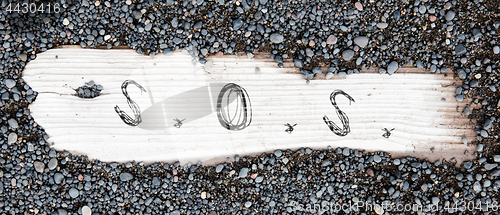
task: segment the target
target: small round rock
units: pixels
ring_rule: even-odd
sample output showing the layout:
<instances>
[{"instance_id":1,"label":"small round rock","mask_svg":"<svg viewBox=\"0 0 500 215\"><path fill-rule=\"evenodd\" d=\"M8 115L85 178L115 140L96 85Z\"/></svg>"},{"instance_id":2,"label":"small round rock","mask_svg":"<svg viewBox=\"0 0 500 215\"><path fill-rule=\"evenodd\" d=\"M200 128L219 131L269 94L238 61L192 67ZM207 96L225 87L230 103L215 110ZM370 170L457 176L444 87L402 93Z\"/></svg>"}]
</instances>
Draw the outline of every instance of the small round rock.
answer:
<instances>
[{"instance_id":1,"label":"small round rock","mask_svg":"<svg viewBox=\"0 0 500 215\"><path fill-rule=\"evenodd\" d=\"M79 196L79 191L75 188L71 188L68 192L68 194L71 196L69 197L76 198Z\"/></svg>"},{"instance_id":2,"label":"small round rock","mask_svg":"<svg viewBox=\"0 0 500 215\"><path fill-rule=\"evenodd\" d=\"M355 6L357 10L362 11L363 11L363 6L359 1L355 3Z\"/></svg>"},{"instance_id":3,"label":"small round rock","mask_svg":"<svg viewBox=\"0 0 500 215\"><path fill-rule=\"evenodd\" d=\"M56 158L52 158L49 162L48 164L48 168L51 170L53 170L57 167L58 163L57 159Z\"/></svg>"},{"instance_id":4,"label":"small round rock","mask_svg":"<svg viewBox=\"0 0 500 215\"><path fill-rule=\"evenodd\" d=\"M82 215L91 215L92 213L92 212L89 206L83 206L81 210L82 211Z\"/></svg>"},{"instance_id":5,"label":"small round rock","mask_svg":"<svg viewBox=\"0 0 500 215\"><path fill-rule=\"evenodd\" d=\"M35 170L40 173L42 173L43 172L45 167L44 163L39 161L35 161L34 164Z\"/></svg>"}]
</instances>

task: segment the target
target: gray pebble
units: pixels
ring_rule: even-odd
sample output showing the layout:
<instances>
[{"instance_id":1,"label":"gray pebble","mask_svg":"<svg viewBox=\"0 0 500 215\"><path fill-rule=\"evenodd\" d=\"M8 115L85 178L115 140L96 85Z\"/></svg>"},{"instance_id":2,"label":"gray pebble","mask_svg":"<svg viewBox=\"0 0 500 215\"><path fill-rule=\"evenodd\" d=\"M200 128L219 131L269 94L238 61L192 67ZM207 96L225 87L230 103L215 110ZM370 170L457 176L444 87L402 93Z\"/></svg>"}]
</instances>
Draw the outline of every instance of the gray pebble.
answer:
<instances>
[{"instance_id":1,"label":"gray pebble","mask_svg":"<svg viewBox=\"0 0 500 215\"><path fill-rule=\"evenodd\" d=\"M225 167L221 164L219 164L216 168L216 173L220 173L223 169Z\"/></svg>"},{"instance_id":2,"label":"gray pebble","mask_svg":"<svg viewBox=\"0 0 500 215\"><path fill-rule=\"evenodd\" d=\"M10 127L14 129L18 128L18 124L16 120L17 119L12 118L8 120L8 123Z\"/></svg>"},{"instance_id":3,"label":"gray pebble","mask_svg":"<svg viewBox=\"0 0 500 215\"><path fill-rule=\"evenodd\" d=\"M7 141L9 145L14 143L17 142L18 137L16 133L10 133L8 136L8 141Z\"/></svg>"},{"instance_id":4,"label":"gray pebble","mask_svg":"<svg viewBox=\"0 0 500 215\"><path fill-rule=\"evenodd\" d=\"M467 75L465 71L462 69L461 68L458 72L458 74L459 78L463 80L466 79Z\"/></svg>"},{"instance_id":5,"label":"gray pebble","mask_svg":"<svg viewBox=\"0 0 500 215\"><path fill-rule=\"evenodd\" d=\"M303 61L299 59L294 59L294 65L299 68L302 68L303 66Z\"/></svg>"},{"instance_id":6,"label":"gray pebble","mask_svg":"<svg viewBox=\"0 0 500 215\"><path fill-rule=\"evenodd\" d=\"M128 181L132 179L133 179L133 175L129 173L123 172L125 173L121 173L120 176L119 175L121 181Z\"/></svg>"},{"instance_id":7,"label":"gray pebble","mask_svg":"<svg viewBox=\"0 0 500 215\"><path fill-rule=\"evenodd\" d=\"M473 190L477 193L482 191L482 187L480 183L477 181L473 184Z\"/></svg>"},{"instance_id":8,"label":"gray pebble","mask_svg":"<svg viewBox=\"0 0 500 215\"><path fill-rule=\"evenodd\" d=\"M457 101L460 102L464 100L464 96L462 95L457 95L456 98Z\"/></svg>"},{"instance_id":9,"label":"gray pebble","mask_svg":"<svg viewBox=\"0 0 500 215\"><path fill-rule=\"evenodd\" d=\"M42 173L43 172L45 167L44 163L39 161L35 161L34 164L35 170L40 173Z\"/></svg>"},{"instance_id":10,"label":"gray pebble","mask_svg":"<svg viewBox=\"0 0 500 215\"><path fill-rule=\"evenodd\" d=\"M49 161L48 166L49 170L53 170L57 167L58 163L57 159L55 158L53 158Z\"/></svg>"},{"instance_id":11,"label":"gray pebble","mask_svg":"<svg viewBox=\"0 0 500 215\"><path fill-rule=\"evenodd\" d=\"M330 79L334 77L334 73L328 72L325 77L325 79L329 80Z\"/></svg>"},{"instance_id":12,"label":"gray pebble","mask_svg":"<svg viewBox=\"0 0 500 215\"><path fill-rule=\"evenodd\" d=\"M465 47L463 46L465 45L459 44L455 47L455 55L459 55L458 56L465 54L467 51Z\"/></svg>"},{"instance_id":13,"label":"gray pebble","mask_svg":"<svg viewBox=\"0 0 500 215\"><path fill-rule=\"evenodd\" d=\"M378 155L374 155L373 158L374 161L378 163L381 162L381 157Z\"/></svg>"},{"instance_id":14,"label":"gray pebble","mask_svg":"<svg viewBox=\"0 0 500 215\"><path fill-rule=\"evenodd\" d=\"M450 10L450 12L449 10L445 16L446 20L448 21L452 20L455 16L455 12Z\"/></svg>"},{"instance_id":15,"label":"gray pebble","mask_svg":"<svg viewBox=\"0 0 500 215\"><path fill-rule=\"evenodd\" d=\"M236 31L240 29L243 25L244 24L243 20L239 19L237 19L233 21L233 29Z\"/></svg>"},{"instance_id":16,"label":"gray pebble","mask_svg":"<svg viewBox=\"0 0 500 215\"><path fill-rule=\"evenodd\" d=\"M388 23L382 22L381 22L377 24L377 27L381 29L384 29L388 27Z\"/></svg>"},{"instance_id":17,"label":"gray pebble","mask_svg":"<svg viewBox=\"0 0 500 215\"><path fill-rule=\"evenodd\" d=\"M336 36L332 35L330 35L327 39L326 43L330 45L336 44L338 40L338 38Z\"/></svg>"},{"instance_id":18,"label":"gray pebble","mask_svg":"<svg viewBox=\"0 0 500 215\"><path fill-rule=\"evenodd\" d=\"M314 73L308 70L302 70L301 73L302 77L308 80L313 79L314 77Z\"/></svg>"},{"instance_id":19,"label":"gray pebble","mask_svg":"<svg viewBox=\"0 0 500 215\"><path fill-rule=\"evenodd\" d=\"M270 41L273 43L281 43L285 40L284 39L283 35L276 33L274 33L270 35Z\"/></svg>"},{"instance_id":20,"label":"gray pebble","mask_svg":"<svg viewBox=\"0 0 500 215\"><path fill-rule=\"evenodd\" d=\"M354 39L354 43L358 45L358 46L362 48L366 47L369 41L370 40L366 37L364 36L360 36L355 38Z\"/></svg>"},{"instance_id":21,"label":"gray pebble","mask_svg":"<svg viewBox=\"0 0 500 215\"><path fill-rule=\"evenodd\" d=\"M500 162L500 155L496 155L493 157L495 162Z\"/></svg>"},{"instance_id":22,"label":"gray pebble","mask_svg":"<svg viewBox=\"0 0 500 215\"><path fill-rule=\"evenodd\" d=\"M355 53L353 50L349 49L344 51L343 50L342 56L345 61L350 61L353 57Z\"/></svg>"},{"instance_id":23,"label":"gray pebble","mask_svg":"<svg viewBox=\"0 0 500 215\"><path fill-rule=\"evenodd\" d=\"M497 167L498 165L499 164L493 163L494 164L486 163L484 166L487 171L491 170Z\"/></svg>"},{"instance_id":24,"label":"gray pebble","mask_svg":"<svg viewBox=\"0 0 500 215\"><path fill-rule=\"evenodd\" d=\"M346 72L339 72L338 75L340 78L345 78L347 76Z\"/></svg>"},{"instance_id":25,"label":"gray pebble","mask_svg":"<svg viewBox=\"0 0 500 215\"><path fill-rule=\"evenodd\" d=\"M55 173L54 176L54 182L57 184L63 183L62 182L64 178L64 176L60 173Z\"/></svg>"},{"instance_id":26,"label":"gray pebble","mask_svg":"<svg viewBox=\"0 0 500 215\"><path fill-rule=\"evenodd\" d=\"M13 88L16 84L16 82L12 79L4 79L3 83L4 83L7 88L9 89Z\"/></svg>"},{"instance_id":27,"label":"gray pebble","mask_svg":"<svg viewBox=\"0 0 500 215\"><path fill-rule=\"evenodd\" d=\"M481 130L481 136L484 137L488 137L489 136L487 131L483 130Z\"/></svg>"},{"instance_id":28,"label":"gray pebble","mask_svg":"<svg viewBox=\"0 0 500 215\"><path fill-rule=\"evenodd\" d=\"M421 5L419 8L419 11L421 14L425 14L426 10L426 9L425 5Z\"/></svg>"},{"instance_id":29,"label":"gray pebble","mask_svg":"<svg viewBox=\"0 0 500 215\"><path fill-rule=\"evenodd\" d=\"M493 123L490 119L486 119L484 123L483 124L483 129L486 130L491 130L489 129L493 128Z\"/></svg>"},{"instance_id":30,"label":"gray pebble","mask_svg":"<svg viewBox=\"0 0 500 215\"><path fill-rule=\"evenodd\" d=\"M253 202L247 201L245 204L246 209L247 208L251 207L252 203Z\"/></svg>"},{"instance_id":31,"label":"gray pebble","mask_svg":"<svg viewBox=\"0 0 500 215\"><path fill-rule=\"evenodd\" d=\"M242 168L239 173L239 177L242 178L248 177L247 176L249 169L247 168Z\"/></svg>"},{"instance_id":32,"label":"gray pebble","mask_svg":"<svg viewBox=\"0 0 500 215\"><path fill-rule=\"evenodd\" d=\"M436 205L440 202L440 199L437 197L432 197L432 203Z\"/></svg>"},{"instance_id":33,"label":"gray pebble","mask_svg":"<svg viewBox=\"0 0 500 215\"><path fill-rule=\"evenodd\" d=\"M394 61L392 61L388 66L387 71L389 75L391 75L395 73L398 69L399 67L398 62Z\"/></svg>"},{"instance_id":34,"label":"gray pebble","mask_svg":"<svg viewBox=\"0 0 500 215\"><path fill-rule=\"evenodd\" d=\"M282 151L280 150L276 150L274 153L274 155L278 158L282 156Z\"/></svg>"},{"instance_id":35,"label":"gray pebble","mask_svg":"<svg viewBox=\"0 0 500 215\"><path fill-rule=\"evenodd\" d=\"M494 54L499 54L500 52L500 47L498 46L494 46L493 49Z\"/></svg>"},{"instance_id":36,"label":"gray pebble","mask_svg":"<svg viewBox=\"0 0 500 215\"><path fill-rule=\"evenodd\" d=\"M264 177L262 176L258 176L255 180L256 183L261 183L263 181Z\"/></svg>"},{"instance_id":37,"label":"gray pebble","mask_svg":"<svg viewBox=\"0 0 500 215\"><path fill-rule=\"evenodd\" d=\"M81 210L82 211L82 215L91 215L92 213L91 208L88 206L83 206Z\"/></svg>"},{"instance_id":38,"label":"gray pebble","mask_svg":"<svg viewBox=\"0 0 500 215\"><path fill-rule=\"evenodd\" d=\"M322 74L322 70L318 67L314 67L312 71L314 74Z\"/></svg>"},{"instance_id":39,"label":"gray pebble","mask_svg":"<svg viewBox=\"0 0 500 215\"><path fill-rule=\"evenodd\" d=\"M79 191L75 188L71 188L68 192L68 194L71 196L69 197L76 198L79 196Z\"/></svg>"},{"instance_id":40,"label":"gray pebble","mask_svg":"<svg viewBox=\"0 0 500 215\"><path fill-rule=\"evenodd\" d=\"M349 148L344 148L343 151L343 155L345 156L349 156L350 155L350 151Z\"/></svg>"}]
</instances>

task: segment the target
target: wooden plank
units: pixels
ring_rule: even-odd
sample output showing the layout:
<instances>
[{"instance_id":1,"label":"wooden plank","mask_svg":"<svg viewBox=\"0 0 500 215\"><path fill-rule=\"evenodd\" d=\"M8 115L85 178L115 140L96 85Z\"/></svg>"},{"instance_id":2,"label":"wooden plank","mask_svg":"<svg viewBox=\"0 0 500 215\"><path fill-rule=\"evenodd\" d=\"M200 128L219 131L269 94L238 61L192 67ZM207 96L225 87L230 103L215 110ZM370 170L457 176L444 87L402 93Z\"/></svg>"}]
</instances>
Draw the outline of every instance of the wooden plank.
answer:
<instances>
[{"instance_id":1,"label":"wooden plank","mask_svg":"<svg viewBox=\"0 0 500 215\"><path fill-rule=\"evenodd\" d=\"M116 50L84 49L72 47L65 47L44 52L26 66L23 77L32 88L39 93L35 102L29 107L37 123L41 125L49 135L54 148L83 154L105 161L171 161L212 163L221 161L236 154L249 155L281 149L341 147L347 147L372 151L381 150L401 156L410 155L433 160L454 157L459 161L471 158L471 154L464 154L465 150L474 151L475 147L464 145L461 138L474 139L476 135L469 120L461 113L467 102L456 102L455 97L456 82L451 75L431 74L421 69L405 68L390 76L377 74L370 70L340 78L325 80L320 75L307 85L295 67L278 68L274 61L261 58L249 59L245 56L211 57L212 67L198 64L194 67L191 56L176 52L171 56L160 55L151 57L136 54L133 50L121 49ZM224 86L230 83L237 84L246 90L251 110L247 107L247 119L251 119L249 126L239 130L229 130L221 125L217 112L217 101ZM142 122L135 126L126 125L114 109L115 105L133 117L121 87L125 80L133 80L145 88L145 93L132 84L127 87L130 98L140 107ZM354 103L341 93L334 98L349 120L350 131L344 136L335 135L329 128L323 119L325 115L338 126L343 127L330 98L331 93L340 89L353 98ZM84 99L76 96L75 89L92 80L104 88L100 96L92 99ZM221 105L222 113L229 107L229 115L245 116L244 111L234 112L242 99L231 94L227 105L225 95ZM286 132L284 123L297 124L291 133ZM174 118L186 119L180 128L175 127ZM384 128L393 129L389 138L382 137ZM260 74L255 72L256 67L260 67Z\"/></svg>"}]
</instances>

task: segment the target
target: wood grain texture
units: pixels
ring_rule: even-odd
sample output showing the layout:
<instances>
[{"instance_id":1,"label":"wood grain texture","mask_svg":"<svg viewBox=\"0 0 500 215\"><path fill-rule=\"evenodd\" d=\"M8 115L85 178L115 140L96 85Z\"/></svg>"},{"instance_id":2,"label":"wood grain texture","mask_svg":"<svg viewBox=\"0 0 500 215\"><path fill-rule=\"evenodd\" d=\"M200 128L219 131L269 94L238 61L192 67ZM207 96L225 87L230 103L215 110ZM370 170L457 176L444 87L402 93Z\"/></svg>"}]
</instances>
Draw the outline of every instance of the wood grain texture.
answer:
<instances>
[{"instance_id":1,"label":"wood grain texture","mask_svg":"<svg viewBox=\"0 0 500 215\"><path fill-rule=\"evenodd\" d=\"M346 147L371 151L380 150L401 156L409 155L433 160L442 158L471 159L471 154L464 154L465 150L474 151L475 147L464 145L461 138L466 137L471 141L476 135L470 122L461 112L468 101L458 102L454 99L457 83L450 73L436 75L417 68L401 68L394 76L376 74L373 69L341 78L337 76L329 80L324 80L324 74L318 76L307 85L298 70L285 63L285 68L278 68L274 61L260 57L252 59L239 56L210 57L214 66L207 68L200 64L193 66L191 57L176 51L172 56L159 55L154 57L138 55L132 49L95 50L70 47L45 51L26 66L23 78L38 94L36 101L29 106L35 121L45 129L49 136L54 148L83 154L105 161L181 161L181 163L202 161L206 164L223 161L234 155L252 155L279 149ZM240 131L229 131L221 126L215 112L214 85L223 83L235 83L245 88L251 101L252 119L250 126ZM134 86L128 86L129 95L140 107L143 112L143 122L135 127L124 124L114 110L116 104L127 113L132 114L120 87L124 80L135 80L148 91L144 93ZM350 103L344 96L337 96L337 104L349 117L351 132L343 137L333 134L321 118L326 114L334 123L341 124L330 101L330 92L339 88L354 98L355 102ZM104 89L99 97L92 99L77 98L75 89L91 80L102 85ZM183 113L200 117L190 119L179 128L174 127L173 115L182 117ZM293 133L286 133L284 123L297 124ZM396 128L388 139L383 137L383 128ZM193 96L182 96L188 91L194 92ZM207 94L197 93L196 89L203 91L206 87ZM260 68L261 74L255 74L255 66Z\"/></svg>"}]
</instances>

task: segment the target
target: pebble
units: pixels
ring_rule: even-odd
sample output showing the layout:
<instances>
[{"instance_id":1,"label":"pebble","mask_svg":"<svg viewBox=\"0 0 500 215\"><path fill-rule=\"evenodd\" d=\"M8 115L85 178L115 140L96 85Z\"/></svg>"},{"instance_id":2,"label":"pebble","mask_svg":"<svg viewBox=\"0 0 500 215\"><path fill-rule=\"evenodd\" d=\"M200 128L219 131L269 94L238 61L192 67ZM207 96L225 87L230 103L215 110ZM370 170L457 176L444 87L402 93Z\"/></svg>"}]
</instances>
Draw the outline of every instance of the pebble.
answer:
<instances>
[{"instance_id":1,"label":"pebble","mask_svg":"<svg viewBox=\"0 0 500 215\"><path fill-rule=\"evenodd\" d=\"M216 168L216 173L220 173L223 169L225 167L221 164L219 164Z\"/></svg>"},{"instance_id":2,"label":"pebble","mask_svg":"<svg viewBox=\"0 0 500 215\"><path fill-rule=\"evenodd\" d=\"M381 157L378 155L374 155L373 158L374 161L378 163L381 162Z\"/></svg>"},{"instance_id":3,"label":"pebble","mask_svg":"<svg viewBox=\"0 0 500 215\"><path fill-rule=\"evenodd\" d=\"M10 79L4 79L3 82L5 86L9 89L13 88L16 84L16 82L14 80Z\"/></svg>"},{"instance_id":4,"label":"pebble","mask_svg":"<svg viewBox=\"0 0 500 215\"><path fill-rule=\"evenodd\" d=\"M348 75L344 72L339 72L338 75L340 78L344 78Z\"/></svg>"},{"instance_id":5,"label":"pebble","mask_svg":"<svg viewBox=\"0 0 500 215\"><path fill-rule=\"evenodd\" d=\"M464 54L468 52L467 51L465 47L461 44L458 44L455 48L455 55L458 55L459 56Z\"/></svg>"},{"instance_id":6,"label":"pebble","mask_svg":"<svg viewBox=\"0 0 500 215\"><path fill-rule=\"evenodd\" d=\"M233 29L236 31L240 29L243 25L244 24L243 20L239 19L237 19L233 21Z\"/></svg>"},{"instance_id":7,"label":"pebble","mask_svg":"<svg viewBox=\"0 0 500 215\"><path fill-rule=\"evenodd\" d=\"M22 61L27 61L27 55L25 54L20 54L19 57L21 60Z\"/></svg>"},{"instance_id":8,"label":"pebble","mask_svg":"<svg viewBox=\"0 0 500 215\"><path fill-rule=\"evenodd\" d=\"M312 71L314 74L322 74L322 70L318 67L314 67Z\"/></svg>"},{"instance_id":9,"label":"pebble","mask_svg":"<svg viewBox=\"0 0 500 215\"><path fill-rule=\"evenodd\" d=\"M363 11L363 6L360 2L356 2L355 5L356 9L360 11Z\"/></svg>"},{"instance_id":10,"label":"pebble","mask_svg":"<svg viewBox=\"0 0 500 215\"><path fill-rule=\"evenodd\" d=\"M63 22L63 26L64 25L66 26L70 24L70 21L66 18L64 18Z\"/></svg>"},{"instance_id":11,"label":"pebble","mask_svg":"<svg viewBox=\"0 0 500 215\"><path fill-rule=\"evenodd\" d=\"M328 72L325 77L326 80L328 80L334 77L334 73Z\"/></svg>"},{"instance_id":12,"label":"pebble","mask_svg":"<svg viewBox=\"0 0 500 215\"><path fill-rule=\"evenodd\" d=\"M496 155L494 156L493 157L495 162L498 162L496 163L500 162L500 155Z\"/></svg>"},{"instance_id":13,"label":"pebble","mask_svg":"<svg viewBox=\"0 0 500 215\"><path fill-rule=\"evenodd\" d=\"M72 188L68 191L68 195L69 194L71 198L77 198L79 196L79 192L76 188Z\"/></svg>"},{"instance_id":14,"label":"pebble","mask_svg":"<svg viewBox=\"0 0 500 215\"><path fill-rule=\"evenodd\" d=\"M202 199L206 199L207 197L207 193L206 192L202 192L200 195L201 200Z\"/></svg>"},{"instance_id":15,"label":"pebble","mask_svg":"<svg viewBox=\"0 0 500 215\"><path fill-rule=\"evenodd\" d=\"M344 51L343 50L342 56L345 61L350 61L353 57L355 53L353 50L349 49Z\"/></svg>"},{"instance_id":16,"label":"pebble","mask_svg":"<svg viewBox=\"0 0 500 215\"><path fill-rule=\"evenodd\" d=\"M483 124L483 129L486 130L491 130L489 129L493 128L493 124L492 120L488 119L487 118Z\"/></svg>"},{"instance_id":17,"label":"pebble","mask_svg":"<svg viewBox=\"0 0 500 215\"><path fill-rule=\"evenodd\" d=\"M58 163L57 159L55 158L53 158L49 161L48 166L49 170L53 170L57 167Z\"/></svg>"},{"instance_id":18,"label":"pebble","mask_svg":"<svg viewBox=\"0 0 500 215\"><path fill-rule=\"evenodd\" d=\"M448 21L452 21L450 20L454 19L455 15L455 12L450 10L450 11L447 12L445 16L445 19Z\"/></svg>"},{"instance_id":19,"label":"pebble","mask_svg":"<svg viewBox=\"0 0 500 215\"><path fill-rule=\"evenodd\" d=\"M274 154L277 158L281 157L283 153L282 152L281 150L275 150Z\"/></svg>"},{"instance_id":20,"label":"pebble","mask_svg":"<svg viewBox=\"0 0 500 215\"><path fill-rule=\"evenodd\" d=\"M34 164L35 170L40 173L43 173L45 167L44 163L39 161L35 161Z\"/></svg>"},{"instance_id":21,"label":"pebble","mask_svg":"<svg viewBox=\"0 0 500 215\"><path fill-rule=\"evenodd\" d=\"M482 191L482 189L481 185L477 180L473 185L473 190L477 193Z\"/></svg>"},{"instance_id":22,"label":"pebble","mask_svg":"<svg viewBox=\"0 0 500 215\"><path fill-rule=\"evenodd\" d=\"M247 201L245 204L246 209L247 208L251 207L252 203L253 202Z\"/></svg>"},{"instance_id":23,"label":"pebble","mask_svg":"<svg viewBox=\"0 0 500 215\"><path fill-rule=\"evenodd\" d=\"M363 36L358 36L360 37L356 37L354 40L354 43L358 45L359 47L364 48L365 48L369 41L369 39L367 37Z\"/></svg>"},{"instance_id":24,"label":"pebble","mask_svg":"<svg viewBox=\"0 0 500 215\"><path fill-rule=\"evenodd\" d=\"M499 164L494 164L486 163L484 166L487 171L491 170L497 167L498 165Z\"/></svg>"},{"instance_id":25,"label":"pebble","mask_svg":"<svg viewBox=\"0 0 500 215\"><path fill-rule=\"evenodd\" d=\"M458 73L459 78L463 80L466 79L467 75L464 70L459 70Z\"/></svg>"},{"instance_id":26,"label":"pebble","mask_svg":"<svg viewBox=\"0 0 500 215\"><path fill-rule=\"evenodd\" d=\"M121 172L120 177L119 175L121 181L128 181L133 179L133 175L129 173L124 173L126 172L122 173Z\"/></svg>"},{"instance_id":27,"label":"pebble","mask_svg":"<svg viewBox=\"0 0 500 215\"><path fill-rule=\"evenodd\" d=\"M302 68L303 66L303 61L299 59L294 59L294 65L299 68Z\"/></svg>"},{"instance_id":28,"label":"pebble","mask_svg":"<svg viewBox=\"0 0 500 215\"><path fill-rule=\"evenodd\" d=\"M499 54L500 52L500 47L498 46L494 46L493 49L493 53L495 54Z\"/></svg>"},{"instance_id":29,"label":"pebble","mask_svg":"<svg viewBox=\"0 0 500 215\"><path fill-rule=\"evenodd\" d=\"M270 40L271 42L277 44L277 43L281 43L285 40L284 39L283 35L276 33L274 33L270 35Z\"/></svg>"},{"instance_id":30,"label":"pebble","mask_svg":"<svg viewBox=\"0 0 500 215\"><path fill-rule=\"evenodd\" d=\"M83 206L81 210L82 211L82 215L91 215L92 213L91 208L88 206Z\"/></svg>"},{"instance_id":31,"label":"pebble","mask_svg":"<svg viewBox=\"0 0 500 215\"><path fill-rule=\"evenodd\" d=\"M395 73L399 68L398 62L394 61L393 61L388 65L387 70L388 74L391 75Z\"/></svg>"},{"instance_id":32,"label":"pebble","mask_svg":"<svg viewBox=\"0 0 500 215\"><path fill-rule=\"evenodd\" d=\"M56 184L60 184L64 178L64 176L60 173L55 173L54 176L54 181Z\"/></svg>"},{"instance_id":33,"label":"pebble","mask_svg":"<svg viewBox=\"0 0 500 215\"><path fill-rule=\"evenodd\" d=\"M247 168L242 168L239 173L239 178L243 178L247 177L247 176L249 169Z\"/></svg>"},{"instance_id":34,"label":"pebble","mask_svg":"<svg viewBox=\"0 0 500 215\"><path fill-rule=\"evenodd\" d=\"M381 22L377 24L377 27L381 29L384 29L388 27L388 23L382 22Z\"/></svg>"},{"instance_id":35,"label":"pebble","mask_svg":"<svg viewBox=\"0 0 500 215\"><path fill-rule=\"evenodd\" d=\"M13 144L13 143L17 142L18 137L16 133L10 133L8 136L8 141L7 141L9 145Z\"/></svg>"},{"instance_id":36,"label":"pebble","mask_svg":"<svg viewBox=\"0 0 500 215\"><path fill-rule=\"evenodd\" d=\"M261 183L263 181L264 177L260 176L258 176L255 180L256 183Z\"/></svg>"},{"instance_id":37,"label":"pebble","mask_svg":"<svg viewBox=\"0 0 500 215\"><path fill-rule=\"evenodd\" d=\"M483 130L481 130L481 136L484 137L488 137L489 136L487 131Z\"/></svg>"},{"instance_id":38,"label":"pebble","mask_svg":"<svg viewBox=\"0 0 500 215\"><path fill-rule=\"evenodd\" d=\"M332 35L330 35L327 39L326 43L329 45L331 45L336 44L338 40L336 36Z\"/></svg>"}]
</instances>

